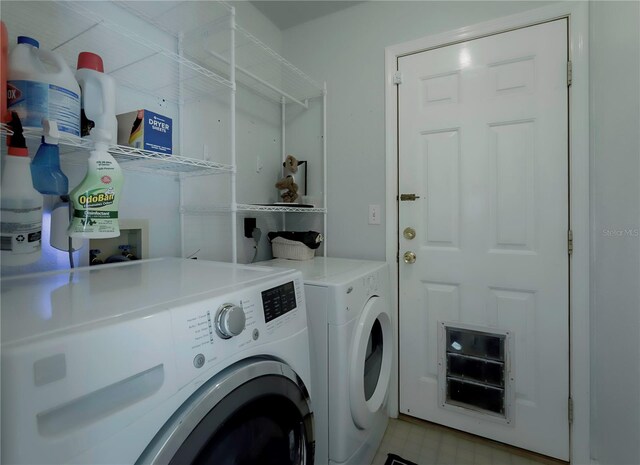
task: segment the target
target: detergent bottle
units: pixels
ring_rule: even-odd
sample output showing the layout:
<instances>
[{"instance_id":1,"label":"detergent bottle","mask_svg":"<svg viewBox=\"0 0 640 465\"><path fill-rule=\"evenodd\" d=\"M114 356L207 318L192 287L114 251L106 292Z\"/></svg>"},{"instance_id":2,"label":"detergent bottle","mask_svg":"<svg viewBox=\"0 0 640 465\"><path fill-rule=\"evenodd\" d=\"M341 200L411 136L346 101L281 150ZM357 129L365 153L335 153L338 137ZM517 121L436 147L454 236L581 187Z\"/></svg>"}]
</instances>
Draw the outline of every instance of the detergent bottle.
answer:
<instances>
[{"instance_id":1,"label":"detergent bottle","mask_svg":"<svg viewBox=\"0 0 640 465\"><path fill-rule=\"evenodd\" d=\"M81 52L78 57L77 70L75 76L81 88L81 133L83 137L91 135L93 127L105 130L109 137L108 143L116 144L117 140L117 121L115 112L116 86L114 79L110 76L104 73L103 61L99 55L89 52Z\"/></svg>"},{"instance_id":2,"label":"detergent bottle","mask_svg":"<svg viewBox=\"0 0 640 465\"><path fill-rule=\"evenodd\" d=\"M61 56L54 52L40 50L38 41L32 38L24 36L18 36L16 45L10 55L7 88L7 102L9 111L15 111L21 120L24 128L40 128L44 118L57 122L59 131L74 136L80 136L80 89L71 70Z\"/></svg>"}]
</instances>

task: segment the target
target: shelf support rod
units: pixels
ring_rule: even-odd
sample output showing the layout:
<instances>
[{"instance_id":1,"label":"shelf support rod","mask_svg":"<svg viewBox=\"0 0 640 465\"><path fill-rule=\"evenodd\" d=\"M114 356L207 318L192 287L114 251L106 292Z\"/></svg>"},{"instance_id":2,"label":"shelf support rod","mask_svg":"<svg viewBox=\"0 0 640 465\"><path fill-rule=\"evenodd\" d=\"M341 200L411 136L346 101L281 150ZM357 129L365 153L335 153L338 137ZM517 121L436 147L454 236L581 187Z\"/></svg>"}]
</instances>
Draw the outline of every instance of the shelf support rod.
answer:
<instances>
[{"instance_id":1,"label":"shelf support rod","mask_svg":"<svg viewBox=\"0 0 640 465\"><path fill-rule=\"evenodd\" d=\"M239 66L236 65L231 67L254 80L277 93L282 97L284 97L308 110L308 103L303 102L295 98L264 80L247 70ZM219 60L225 63L229 64L229 60L227 60L224 56L213 51L206 49L207 53ZM234 57L235 53L232 53L232 57Z\"/></svg>"},{"instance_id":2,"label":"shelf support rod","mask_svg":"<svg viewBox=\"0 0 640 465\"><path fill-rule=\"evenodd\" d=\"M178 93L178 108L179 130L179 153L184 153L183 148L184 150L184 125L183 102L184 91L183 84L183 66L181 62L178 65L179 80ZM179 175L179 193L180 197L179 202L180 211L181 257L186 257L186 247L185 232L186 228L184 215L182 213L184 209L184 200L185 192L183 175ZM178 47L178 55L182 58L184 53L183 44L184 37L182 33L178 37L177 45Z\"/></svg>"},{"instance_id":3,"label":"shelf support rod","mask_svg":"<svg viewBox=\"0 0 640 465\"><path fill-rule=\"evenodd\" d=\"M281 131L282 159L283 164L286 158L286 99L283 95L281 98ZM286 231L286 214L282 212L282 229ZM281 173L284 175L284 168Z\"/></svg>"},{"instance_id":4,"label":"shelf support rod","mask_svg":"<svg viewBox=\"0 0 640 465\"><path fill-rule=\"evenodd\" d=\"M327 257L327 214L328 210L327 199L327 179L328 175L327 170L327 91L326 80L323 84L322 107L322 136L323 170L323 207L325 211L323 215L324 224L323 228L324 234L324 257Z\"/></svg>"},{"instance_id":5,"label":"shelf support rod","mask_svg":"<svg viewBox=\"0 0 640 465\"><path fill-rule=\"evenodd\" d=\"M235 34L236 28L235 7L231 7L230 24L230 79L232 86L230 100L230 109L231 113L230 118L230 136L231 166L237 167L236 150L236 79ZM237 263L237 219L236 168L231 174L231 223L232 245L232 263Z\"/></svg>"}]
</instances>

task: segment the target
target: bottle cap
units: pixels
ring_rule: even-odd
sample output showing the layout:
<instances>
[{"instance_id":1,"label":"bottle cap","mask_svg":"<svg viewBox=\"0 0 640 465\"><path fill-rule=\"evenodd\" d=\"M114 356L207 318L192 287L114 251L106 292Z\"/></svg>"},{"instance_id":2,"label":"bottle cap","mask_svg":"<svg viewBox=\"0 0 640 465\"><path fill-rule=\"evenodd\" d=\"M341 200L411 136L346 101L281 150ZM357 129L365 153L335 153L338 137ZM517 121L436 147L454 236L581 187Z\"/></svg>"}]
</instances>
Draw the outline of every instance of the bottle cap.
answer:
<instances>
[{"instance_id":1,"label":"bottle cap","mask_svg":"<svg viewBox=\"0 0 640 465\"><path fill-rule=\"evenodd\" d=\"M8 155L24 157L28 157L29 156L28 151L28 149L23 147L13 147L9 146L7 151Z\"/></svg>"},{"instance_id":2,"label":"bottle cap","mask_svg":"<svg viewBox=\"0 0 640 465\"><path fill-rule=\"evenodd\" d=\"M20 44L28 44L33 46L37 48L39 48L39 42L36 40L30 37L26 36L18 36L17 39L17 43Z\"/></svg>"},{"instance_id":3,"label":"bottle cap","mask_svg":"<svg viewBox=\"0 0 640 465\"><path fill-rule=\"evenodd\" d=\"M98 55L94 53L90 52L81 52L78 56L77 69L91 69L99 72L104 73L104 70L102 58Z\"/></svg>"}]
</instances>

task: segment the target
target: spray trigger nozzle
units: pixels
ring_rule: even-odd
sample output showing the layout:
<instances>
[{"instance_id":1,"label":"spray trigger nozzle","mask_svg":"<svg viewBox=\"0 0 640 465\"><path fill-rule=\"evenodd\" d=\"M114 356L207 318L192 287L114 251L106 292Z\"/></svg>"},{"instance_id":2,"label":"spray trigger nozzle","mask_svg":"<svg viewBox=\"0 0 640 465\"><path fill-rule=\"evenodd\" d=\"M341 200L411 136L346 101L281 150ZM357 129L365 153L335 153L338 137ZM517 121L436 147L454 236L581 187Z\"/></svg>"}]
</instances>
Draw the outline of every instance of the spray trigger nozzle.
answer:
<instances>
[{"instance_id":1,"label":"spray trigger nozzle","mask_svg":"<svg viewBox=\"0 0 640 465\"><path fill-rule=\"evenodd\" d=\"M43 130L44 142L48 144L54 145L58 145L58 143L60 136L58 126L56 121L50 120L43 118L42 122Z\"/></svg>"}]
</instances>

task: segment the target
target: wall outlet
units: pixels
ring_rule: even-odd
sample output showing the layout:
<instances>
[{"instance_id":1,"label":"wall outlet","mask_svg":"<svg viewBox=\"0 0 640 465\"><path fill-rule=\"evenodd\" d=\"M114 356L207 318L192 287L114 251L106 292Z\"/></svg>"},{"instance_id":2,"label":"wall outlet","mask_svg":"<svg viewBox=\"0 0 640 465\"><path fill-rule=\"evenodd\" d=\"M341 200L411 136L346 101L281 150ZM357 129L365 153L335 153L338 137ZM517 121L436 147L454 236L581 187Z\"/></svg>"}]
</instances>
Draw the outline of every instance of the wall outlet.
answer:
<instances>
[{"instance_id":1,"label":"wall outlet","mask_svg":"<svg viewBox=\"0 0 640 465\"><path fill-rule=\"evenodd\" d=\"M381 224L381 220L380 217L381 213L381 209L380 205L369 205L369 218L368 223L371 225L377 225Z\"/></svg>"}]
</instances>

